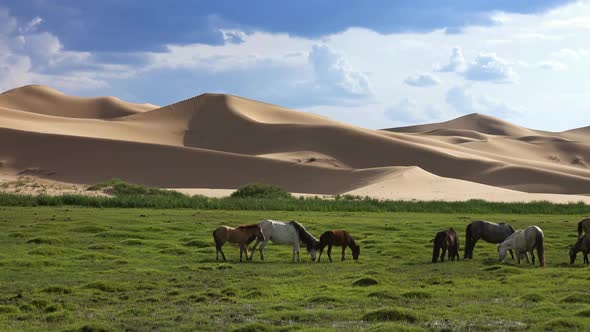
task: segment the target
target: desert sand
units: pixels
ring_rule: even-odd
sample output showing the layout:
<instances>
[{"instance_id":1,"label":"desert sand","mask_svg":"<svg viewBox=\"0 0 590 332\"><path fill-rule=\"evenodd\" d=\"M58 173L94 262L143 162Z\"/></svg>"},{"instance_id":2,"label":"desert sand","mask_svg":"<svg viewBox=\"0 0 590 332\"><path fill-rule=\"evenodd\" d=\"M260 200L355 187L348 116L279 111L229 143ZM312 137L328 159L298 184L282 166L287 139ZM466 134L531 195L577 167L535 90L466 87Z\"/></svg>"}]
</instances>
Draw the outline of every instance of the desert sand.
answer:
<instances>
[{"instance_id":1,"label":"desert sand","mask_svg":"<svg viewBox=\"0 0 590 332\"><path fill-rule=\"evenodd\" d=\"M230 95L205 94L163 107L150 104L133 104L111 97L85 98L68 96L45 86L25 86L0 94L0 182L6 183L24 176L74 188L117 177L133 182L214 196L225 195L242 185L256 182L276 184L291 192L316 195L352 194L386 199L423 200L464 200L475 198L493 201L519 201L590 202L590 126L562 132L548 132L525 128L486 115L472 114L445 122L382 130L370 130L334 121L324 117Z\"/></svg>"}]
</instances>

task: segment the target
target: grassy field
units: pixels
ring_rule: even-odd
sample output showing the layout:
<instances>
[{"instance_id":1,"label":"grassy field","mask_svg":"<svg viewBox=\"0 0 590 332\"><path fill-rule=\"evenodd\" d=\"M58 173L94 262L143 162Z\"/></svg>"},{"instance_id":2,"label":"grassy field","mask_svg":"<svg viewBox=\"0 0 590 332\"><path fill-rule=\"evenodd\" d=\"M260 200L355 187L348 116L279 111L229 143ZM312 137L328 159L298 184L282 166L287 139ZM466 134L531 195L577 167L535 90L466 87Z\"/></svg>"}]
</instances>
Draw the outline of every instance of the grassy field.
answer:
<instances>
[{"instance_id":1,"label":"grassy field","mask_svg":"<svg viewBox=\"0 0 590 332\"><path fill-rule=\"evenodd\" d=\"M218 331L365 330L369 331L428 330L590 330L590 274L579 256L575 266L569 266L568 248L576 239L576 224L582 215L528 215L324 212L280 212L203 210L111 209L64 207L0 207L0 331L80 331L211 330ZM334 263L312 263L308 254L302 251L302 263L291 263L291 247L268 244L264 263L256 254L253 262L238 263L239 249L228 244L224 247L228 262L216 262L211 233L217 226L256 222L264 218L299 221L317 236L327 229L348 229L361 246L360 262L339 262L339 250L333 250ZM431 240L437 231L451 226L457 229L463 243L465 225L472 219L512 222L516 229L536 224L545 231L547 268L511 262L498 263L495 245L479 242L473 260L431 265Z\"/></svg>"}]
</instances>

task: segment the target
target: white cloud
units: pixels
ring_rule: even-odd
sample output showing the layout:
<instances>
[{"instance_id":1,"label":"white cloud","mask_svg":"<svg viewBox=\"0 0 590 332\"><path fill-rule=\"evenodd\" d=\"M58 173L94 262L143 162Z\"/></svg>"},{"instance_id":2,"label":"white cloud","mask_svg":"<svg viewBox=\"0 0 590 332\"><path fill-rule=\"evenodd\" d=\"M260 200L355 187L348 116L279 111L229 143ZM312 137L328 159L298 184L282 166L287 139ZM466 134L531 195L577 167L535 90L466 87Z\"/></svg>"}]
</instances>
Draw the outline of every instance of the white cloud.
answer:
<instances>
[{"instance_id":1,"label":"white cloud","mask_svg":"<svg viewBox=\"0 0 590 332\"><path fill-rule=\"evenodd\" d=\"M444 65L435 65L435 71L444 72L454 72L461 73L466 69L467 65L464 56L460 47L454 47L451 52L451 55L448 64Z\"/></svg>"},{"instance_id":2,"label":"white cloud","mask_svg":"<svg viewBox=\"0 0 590 332\"><path fill-rule=\"evenodd\" d=\"M409 84L407 85L418 87L427 87L437 85L440 83L440 80L435 76L431 74L427 73L423 74L421 74L407 77L404 81L404 83Z\"/></svg>"},{"instance_id":3,"label":"white cloud","mask_svg":"<svg viewBox=\"0 0 590 332\"><path fill-rule=\"evenodd\" d=\"M520 108L512 106L484 95L476 95L466 87L461 87L455 86L448 91L446 95L446 102L456 110L459 114L479 113L497 116L503 118L511 117L521 112Z\"/></svg>"},{"instance_id":4,"label":"white cloud","mask_svg":"<svg viewBox=\"0 0 590 332\"><path fill-rule=\"evenodd\" d=\"M309 55L309 61L314 70L316 83L320 88L331 90L336 93L340 92L347 95L368 96L372 94L371 85L368 78L364 73L354 70L343 55L339 54L329 47L325 45L314 45Z\"/></svg>"},{"instance_id":5,"label":"white cloud","mask_svg":"<svg viewBox=\"0 0 590 332\"><path fill-rule=\"evenodd\" d=\"M514 83L518 81L518 76L508 62L492 53L482 53L477 56L474 61L470 63L468 67L463 74L466 79L473 81L483 81L495 83Z\"/></svg>"},{"instance_id":6,"label":"white cloud","mask_svg":"<svg viewBox=\"0 0 590 332\"><path fill-rule=\"evenodd\" d=\"M43 19L39 17L35 17L24 26L20 28L19 27L19 32L22 33L30 33L36 31L38 27L43 21Z\"/></svg>"}]
</instances>

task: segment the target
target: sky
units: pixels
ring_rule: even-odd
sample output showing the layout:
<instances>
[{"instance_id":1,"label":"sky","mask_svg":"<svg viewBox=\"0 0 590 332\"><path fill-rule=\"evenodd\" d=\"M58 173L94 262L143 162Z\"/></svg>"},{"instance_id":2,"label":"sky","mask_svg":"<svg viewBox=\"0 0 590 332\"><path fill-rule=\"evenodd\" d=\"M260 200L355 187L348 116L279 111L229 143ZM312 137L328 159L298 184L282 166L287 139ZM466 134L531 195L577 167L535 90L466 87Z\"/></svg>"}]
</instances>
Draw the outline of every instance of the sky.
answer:
<instances>
[{"instance_id":1,"label":"sky","mask_svg":"<svg viewBox=\"0 0 590 332\"><path fill-rule=\"evenodd\" d=\"M552 131L561 131L590 125L590 1L502 1L468 0L461 1L319 0L282 1L270 0L185 1L119 0L3 0L0 4L0 92L28 84L43 84L75 96L113 95L127 101L165 105L207 92L228 93L317 114L359 126L376 129L443 121L475 112L495 116L526 127Z\"/></svg>"}]
</instances>

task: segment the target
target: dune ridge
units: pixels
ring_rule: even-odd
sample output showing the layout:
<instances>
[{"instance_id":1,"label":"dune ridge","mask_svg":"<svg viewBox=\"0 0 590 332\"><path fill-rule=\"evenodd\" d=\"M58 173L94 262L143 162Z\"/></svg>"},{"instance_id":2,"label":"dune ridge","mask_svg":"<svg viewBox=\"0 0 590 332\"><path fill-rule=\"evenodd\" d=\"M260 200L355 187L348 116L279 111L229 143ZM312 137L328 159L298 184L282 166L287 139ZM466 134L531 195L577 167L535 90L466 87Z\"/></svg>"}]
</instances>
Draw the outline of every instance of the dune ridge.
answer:
<instances>
[{"instance_id":1,"label":"dune ridge","mask_svg":"<svg viewBox=\"0 0 590 332\"><path fill-rule=\"evenodd\" d=\"M317 194L340 194L349 192L389 199L420 197L463 199L471 197L493 200L503 197L512 200L529 200L535 196L558 201L585 200L590 193L590 132L587 127L561 133L553 133L525 128L486 115L472 114L445 122L382 130L370 130L334 121L324 117L230 95L207 93L163 107L147 104L133 104L109 97L93 98L70 97L46 87L26 86L0 94L0 173L15 175L27 169L43 169L39 176L70 183L88 184L114 177L161 187L233 189L250 182L265 182L279 185L293 192ZM432 184L436 184L438 194L432 195Z\"/></svg>"}]
</instances>

